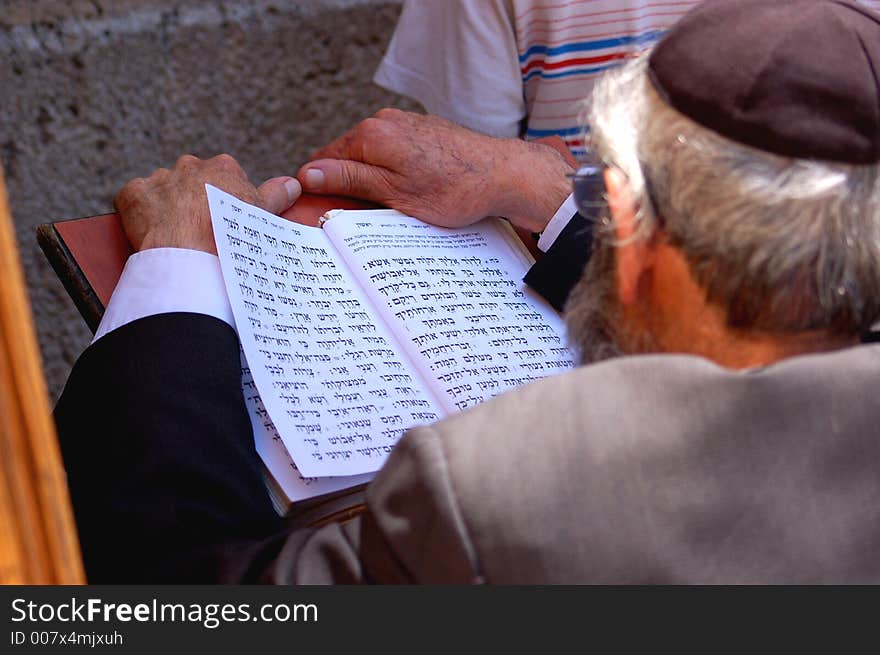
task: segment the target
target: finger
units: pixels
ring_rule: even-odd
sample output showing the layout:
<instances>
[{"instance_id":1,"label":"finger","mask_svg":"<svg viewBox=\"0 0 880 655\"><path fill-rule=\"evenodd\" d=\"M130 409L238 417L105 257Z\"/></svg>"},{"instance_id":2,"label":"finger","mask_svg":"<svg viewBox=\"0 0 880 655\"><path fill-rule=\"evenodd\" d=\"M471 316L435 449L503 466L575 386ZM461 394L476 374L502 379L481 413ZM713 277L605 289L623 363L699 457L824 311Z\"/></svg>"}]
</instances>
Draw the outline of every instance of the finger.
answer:
<instances>
[{"instance_id":1,"label":"finger","mask_svg":"<svg viewBox=\"0 0 880 655\"><path fill-rule=\"evenodd\" d=\"M135 178L126 183L117 193L113 201L114 205L117 210L121 211L130 205L136 199L142 197L146 192L150 182L145 178Z\"/></svg>"},{"instance_id":2,"label":"finger","mask_svg":"<svg viewBox=\"0 0 880 655\"><path fill-rule=\"evenodd\" d=\"M346 159L363 160L362 153L355 131L355 127L348 131L328 144L314 151L309 157L310 161L321 159Z\"/></svg>"},{"instance_id":3,"label":"finger","mask_svg":"<svg viewBox=\"0 0 880 655\"><path fill-rule=\"evenodd\" d=\"M270 179L263 183L257 190L258 199L257 203L260 207L273 214L280 214L290 207L300 196L303 190L300 183L295 177L283 176Z\"/></svg>"},{"instance_id":4,"label":"finger","mask_svg":"<svg viewBox=\"0 0 880 655\"><path fill-rule=\"evenodd\" d=\"M232 173L244 173L240 165L234 157L227 153L222 153L211 158L207 161L214 166Z\"/></svg>"},{"instance_id":5,"label":"finger","mask_svg":"<svg viewBox=\"0 0 880 655\"><path fill-rule=\"evenodd\" d=\"M190 169L201 162L200 160L194 156L190 154L184 154L178 158L174 166L175 170Z\"/></svg>"},{"instance_id":6,"label":"finger","mask_svg":"<svg viewBox=\"0 0 880 655\"><path fill-rule=\"evenodd\" d=\"M376 115L362 121L331 143L313 153L311 159L338 159L352 160L380 166L396 161L394 146L400 139L400 119L396 116L403 113L390 110L381 110Z\"/></svg>"},{"instance_id":7,"label":"finger","mask_svg":"<svg viewBox=\"0 0 880 655\"><path fill-rule=\"evenodd\" d=\"M305 164L296 175L306 192L328 195L341 195L383 203L392 193L388 180L388 171L383 168L353 161L329 159L323 159Z\"/></svg>"}]
</instances>

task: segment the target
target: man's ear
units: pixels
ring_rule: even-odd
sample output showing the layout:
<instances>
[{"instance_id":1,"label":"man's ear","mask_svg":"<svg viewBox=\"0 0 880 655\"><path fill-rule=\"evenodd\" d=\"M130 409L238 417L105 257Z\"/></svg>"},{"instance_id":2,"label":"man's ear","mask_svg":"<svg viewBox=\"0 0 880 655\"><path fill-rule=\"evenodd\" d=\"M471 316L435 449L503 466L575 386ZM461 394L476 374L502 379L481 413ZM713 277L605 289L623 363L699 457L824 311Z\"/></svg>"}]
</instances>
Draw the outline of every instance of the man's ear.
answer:
<instances>
[{"instance_id":1,"label":"man's ear","mask_svg":"<svg viewBox=\"0 0 880 655\"><path fill-rule=\"evenodd\" d=\"M627 178L618 168L607 167L604 174L608 205L616 239L616 274L619 300L622 304L629 305L637 301L639 284L645 272L651 268L653 251L650 240L636 236L638 225L636 216L637 208Z\"/></svg>"}]
</instances>

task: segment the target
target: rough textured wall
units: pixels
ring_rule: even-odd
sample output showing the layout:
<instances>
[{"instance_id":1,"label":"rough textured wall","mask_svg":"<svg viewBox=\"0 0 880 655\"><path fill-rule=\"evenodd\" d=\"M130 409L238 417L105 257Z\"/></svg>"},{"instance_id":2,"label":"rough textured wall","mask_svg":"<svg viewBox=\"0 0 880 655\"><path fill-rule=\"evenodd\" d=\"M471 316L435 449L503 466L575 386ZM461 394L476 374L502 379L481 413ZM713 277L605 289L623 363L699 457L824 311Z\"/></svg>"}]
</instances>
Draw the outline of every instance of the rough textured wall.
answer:
<instances>
[{"instance_id":1,"label":"rough textured wall","mask_svg":"<svg viewBox=\"0 0 880 655\"><path fill-rule=\"evenodd\" d=\"M383 105L407 106L369 82L399 14L399 1L357 0L22 0L0 2L0 152L4 165L51 395L56 398L73 362L89 340L88 331L36 245L33 228L42 222L110 211L114 193L127 180L171 164L186 151L203 157L223 152L234 154L255 181L295 171L309 153Z\"/></svg>"}]
</instances>

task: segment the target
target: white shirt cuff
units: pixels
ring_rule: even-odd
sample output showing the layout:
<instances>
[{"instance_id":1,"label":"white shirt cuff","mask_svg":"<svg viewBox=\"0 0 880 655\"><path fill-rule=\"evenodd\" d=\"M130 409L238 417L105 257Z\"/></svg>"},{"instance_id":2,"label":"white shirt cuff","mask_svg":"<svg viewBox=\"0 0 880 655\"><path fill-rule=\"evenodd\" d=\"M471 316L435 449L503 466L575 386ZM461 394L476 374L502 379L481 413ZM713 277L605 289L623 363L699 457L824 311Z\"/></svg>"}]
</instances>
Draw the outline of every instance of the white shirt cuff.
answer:
<instances>
[{"instance_id":1,"label":"white shirt cuff","mask_svg":"<svg viewBox=\"0 0 880 655\"><path fill-rule=\"evenodd\" d=\"M174 248L154 248L136 253L129 257L119 281L112 295L92 343L108 333L133 321L153 315L174 312L198 313L218 318L235 328L235 322L223 281L219 258L206 252Z\"/></svg>"},{"instance_id":2,"label":"white shirt cuff","mask_svg":"<svg viewBox=\"0 0 880 655\"><path fill-rule=\"evenodd\" d=\"M543 252L547 252L571 219L577 212L577 206L573 194L570 194L551 219L542 233L538 242L538 248Z\"/></svg>"}]
</instances>

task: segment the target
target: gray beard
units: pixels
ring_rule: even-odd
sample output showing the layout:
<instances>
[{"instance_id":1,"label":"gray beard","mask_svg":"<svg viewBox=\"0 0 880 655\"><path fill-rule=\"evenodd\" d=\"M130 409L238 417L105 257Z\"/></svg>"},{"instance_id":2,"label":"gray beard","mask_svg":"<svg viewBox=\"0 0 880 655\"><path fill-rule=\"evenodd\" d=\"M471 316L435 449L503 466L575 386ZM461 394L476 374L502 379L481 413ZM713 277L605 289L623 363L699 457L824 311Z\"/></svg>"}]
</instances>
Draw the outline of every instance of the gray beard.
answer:
<instances>
[{"instance_id":1,"label":"gray beard","mask_svg":"<svg viewBox=\"0 0 880 655\"><path fill-rule=\"evenodd\" d=\"M625 355L659 351L653 335L644 330L632 327L621 312L615 277L616 246L612 243L613 234L600 234L598 230L594 236L594 251L580 279L571 292L566 304L564 313L569 347L573 349L580 364L585 365Z\"/></svg>"}]
</instances>

